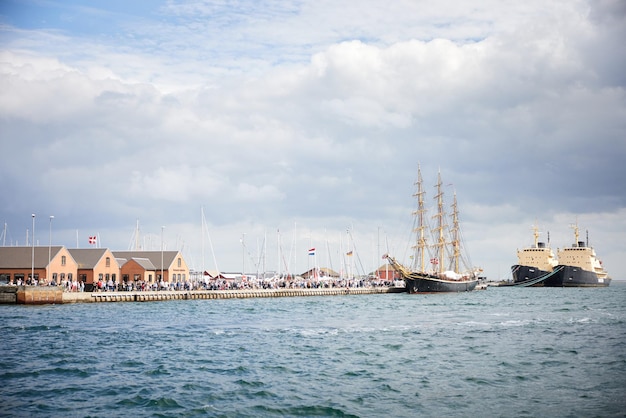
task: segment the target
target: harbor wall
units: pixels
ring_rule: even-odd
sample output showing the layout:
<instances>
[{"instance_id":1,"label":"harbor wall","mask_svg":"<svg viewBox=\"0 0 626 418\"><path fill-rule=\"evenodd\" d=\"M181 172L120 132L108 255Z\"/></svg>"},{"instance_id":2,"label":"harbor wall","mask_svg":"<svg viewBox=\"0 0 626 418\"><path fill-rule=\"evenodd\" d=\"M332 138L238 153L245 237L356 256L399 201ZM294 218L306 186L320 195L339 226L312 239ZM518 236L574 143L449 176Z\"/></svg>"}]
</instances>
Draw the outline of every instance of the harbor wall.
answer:
<instances>
[{"instance_id":1,"label":"harbor wall","mask_svg":"<svg viewBox=\"0 0 626 418\"><path fill-rule=\"evenodd\" d=\"M0 286L0 303L5 304L24 304L35 305L48 304L63 303L63 297L64 293L62 288L57 286Z\"/></svg>"},{"instance_id":2,"label":"harbor wall","mask_svg":"<svg viewBox=\"0 0 626 418\"><path fill-rule=\"evenodd\" d=\"M205 290L183 291L141 291L119 292L63 292L61 287L13 286L1 286L0 291L0 303L37 304L72 303L132 302L143 302L177 300L252 298L288 297L327 296L376 294L396 293L403 292L404 288L385 287L345 288L297 289L253 289L231 290Z\"/></svg>"}]
</instances>

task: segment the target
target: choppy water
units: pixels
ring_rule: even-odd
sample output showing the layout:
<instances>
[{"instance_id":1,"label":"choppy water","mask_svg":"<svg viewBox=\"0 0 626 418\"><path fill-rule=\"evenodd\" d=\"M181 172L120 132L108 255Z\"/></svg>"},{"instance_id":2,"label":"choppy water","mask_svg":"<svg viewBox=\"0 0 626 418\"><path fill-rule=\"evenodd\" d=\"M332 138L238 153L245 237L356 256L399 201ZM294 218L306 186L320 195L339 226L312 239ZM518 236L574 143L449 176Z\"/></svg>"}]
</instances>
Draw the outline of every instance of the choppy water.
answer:
<instances>
[{"instance_id":1,"label":"choppy water","mask_svg":"<svg viewBox=\"0 0 626 418\"><path fill-rule=\"evenodd\" d=\"M376 416L413 417L417 416L590 417L626 416L626 283L614 283L606 289L496 288L462 294L428 295L389 294L385 295L179 301L41 306L0 306L0 416Z\"/></svg>"}]
</instances>

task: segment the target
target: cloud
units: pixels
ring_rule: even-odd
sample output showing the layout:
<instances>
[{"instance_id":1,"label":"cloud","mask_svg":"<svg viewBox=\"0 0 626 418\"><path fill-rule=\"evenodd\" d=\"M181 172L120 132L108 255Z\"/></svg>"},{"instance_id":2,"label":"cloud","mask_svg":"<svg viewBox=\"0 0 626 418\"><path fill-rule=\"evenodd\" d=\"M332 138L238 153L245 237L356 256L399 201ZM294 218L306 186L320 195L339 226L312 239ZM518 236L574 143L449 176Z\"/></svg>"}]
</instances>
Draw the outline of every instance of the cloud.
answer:
<instances>
[{"instance_id":1,"label":"cloud","mask_svg":"<svg viewBox=\"0 0 626 418\"><path fill-rule=\"evenodd\" d=\"M399 252L410 225L412 185L419 162L430 194L438 169L457 192L475 262L508 263L535 218L556 224L572 222L558 217L590 217L606 242L613 242L615 230L596 219L612 219L626 208L625 125L623 32L624 12L619 2L528 2L502 7L499 2L476 4L405 2L382 6L377 2L331 4L323 2L261 2L245 10L223 2L166 2L156 9L87 10L70 8L73 16L100 16L113 30L93 33L61 21L41 27L4 24L0 53L0 141L5 159L0 168L4 200L2 215L18 222L30 221L30 212L55 212L55 223L73 242L73 230L100 225L120 247L138 217L157 232L166 223L170 234L190 235L185 244L198 260L198 213L201 205L224 246L220 251L225 265L239 263L238 240L230 238L246 231L251 240L275 228L302 224L299 245L307 246L305 232L321 241L326 234L337 249L350 224L373 265L378 231L382 226ZM501 252L488 250L501 239Z\"/></svg>"}]
</instances>

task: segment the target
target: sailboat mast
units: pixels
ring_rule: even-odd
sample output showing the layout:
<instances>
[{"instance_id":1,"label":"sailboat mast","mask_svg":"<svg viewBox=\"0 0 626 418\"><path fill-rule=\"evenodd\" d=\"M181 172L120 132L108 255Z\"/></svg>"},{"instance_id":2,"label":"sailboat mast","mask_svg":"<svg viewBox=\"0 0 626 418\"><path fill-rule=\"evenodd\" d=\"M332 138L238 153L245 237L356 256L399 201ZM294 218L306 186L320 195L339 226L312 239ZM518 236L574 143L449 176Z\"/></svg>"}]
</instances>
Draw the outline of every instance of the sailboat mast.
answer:
<instances>
[{"instance_id":1,"label":"sailboat mast","mask_svg":"<svg viewBox=\"0 0 626 418\"><path fill-rule=\"evenodd\" d=\"M206 270L205 262L204 255L205 257L204 250L204 215L203 206L201 206L201 257L202 279L204 282L204 274Z\"/></svg>"},{"instance_id":2,"label":"sailboat mast","mask_svg":"<svg viewBox=\"0 0 626 418\"><path fill-rule=\"evenodd\" d=\"M417 190L414 196L417 197L418 203L417 210L413 213L417 218L417 224L414 230L417 238L417 242L413 249L417 250L415 263L420 263L420 273L425 271L425 252L426 245L424 219L425 210L424 201L424 196L425 192L423 189L423 183L420 166L418 166L418 177L416 182Z\"/></svg>"},{"instance_id":3,"label":"sailboat mast","mask_svg":"<svg viewBox=\"0 0 626 418\"><path fill-rule=\"evenodd\" d=\"M452 209L453 209L452 220L453 224L452 231L453 261L454 265L454 271L459 273L460 269L459 267L460 253L460 245L459 230L458 209L456 191L454 193Z\"/></svg>"},{"instance_id":4,"label":"sailboat mast","mask_svg":"<svg viewBox=\"0 0 626 418\"><path fill-rule=\"evenodd\" d=\"M139 222L138 218L136 222L135 241L135 246L134 250L136 251L139 250Z\"/></svg>"},{"instance_id":5,"label":"sailboat mast","mask_svg":"<svg viewBox=\"0 0 626 418\"><path fill-rule=\"evenodd\" d=\"M434 230L438 232L438 242L434 245L437 249L439 270L440 273L443 273L444 264L443 266L445 244L444 227L444 215L443 196L441 176L439 171L438 175L437 194L435 197L437 200L437 204L438 210L435 216L437 219L437 226Z\"/></svg>"}]
</instances>

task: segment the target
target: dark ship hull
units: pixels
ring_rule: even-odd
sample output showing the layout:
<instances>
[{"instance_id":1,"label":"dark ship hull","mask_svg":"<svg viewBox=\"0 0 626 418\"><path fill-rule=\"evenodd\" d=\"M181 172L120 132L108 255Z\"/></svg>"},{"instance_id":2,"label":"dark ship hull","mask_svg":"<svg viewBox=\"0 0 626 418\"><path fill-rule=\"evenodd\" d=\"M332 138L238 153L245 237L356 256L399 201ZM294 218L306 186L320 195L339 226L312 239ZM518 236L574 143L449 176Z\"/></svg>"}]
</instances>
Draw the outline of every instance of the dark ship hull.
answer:
<instances>
[{"instance_id":1,"label":"dark ship hull","mask_svg":"<svg viewBox=\"0 0 626 418\"><path fill-rule=\"evenodd\" d=\"M475 289L479 279L469 280L448 280L429 275L411 274L411 275L403 277L406 284L406 289L408 293L435 293L450 292L448 293L471 291Z\"/></svg>"},{"instance_id":2,"label":"dark ship hull","mask_svg":"<svg viewBox=\"0 0 626 418\"><path fill-rule=\"evenodd\" d=\"M528 287L556 287L561 286L561 282L562 278L557 274L559 273L551 274L554 272L542 270L532 266L518 265L513 265L512 270L513 282L505 285L511 286Z\"/></svg>"},{"instance_id":3,"label":"dark ship hull","mask_svg":"<svg viewBox=\"0 0 626 418\"><path fill-rule=\"evenodd\" d=\"M605 287L610 286L611 278L601 278L594 272L586 270L576 266L561 265L556 268L560 270L556 274L559 278L559 284L553 286L572 287Z\"/></svg>"}]
</instances>

